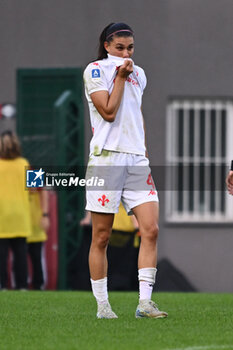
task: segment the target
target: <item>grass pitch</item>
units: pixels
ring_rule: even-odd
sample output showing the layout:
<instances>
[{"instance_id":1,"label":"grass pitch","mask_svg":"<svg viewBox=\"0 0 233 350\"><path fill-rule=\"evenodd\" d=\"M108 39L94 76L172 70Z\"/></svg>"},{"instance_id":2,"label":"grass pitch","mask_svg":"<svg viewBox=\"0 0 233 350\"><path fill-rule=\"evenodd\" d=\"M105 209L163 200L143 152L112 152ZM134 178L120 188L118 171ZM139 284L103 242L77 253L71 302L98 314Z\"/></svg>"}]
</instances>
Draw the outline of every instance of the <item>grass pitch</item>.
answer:
<instances>
[{"instance_id":1,"label":"grass pitch","mask_svg":"<svg viewBox=\"0 0 233 350\"><path fill-rule=\"evenodd\" d=\"M159 305L160 310L168 311L169 315L167 319L135 319L134 315L138 300L138 294L133 292L110 292L110 301L113 309L118 315L119 319L109 320L96 320L96 305L92 294L88 292L9 292L0 292L0 350L38 350L74 350L78 349L97 350L135 350L139 349L178 350L229 350L233 349L233 294L165 293L154 293L153 298Z\"/></svg>"}]
</instances>

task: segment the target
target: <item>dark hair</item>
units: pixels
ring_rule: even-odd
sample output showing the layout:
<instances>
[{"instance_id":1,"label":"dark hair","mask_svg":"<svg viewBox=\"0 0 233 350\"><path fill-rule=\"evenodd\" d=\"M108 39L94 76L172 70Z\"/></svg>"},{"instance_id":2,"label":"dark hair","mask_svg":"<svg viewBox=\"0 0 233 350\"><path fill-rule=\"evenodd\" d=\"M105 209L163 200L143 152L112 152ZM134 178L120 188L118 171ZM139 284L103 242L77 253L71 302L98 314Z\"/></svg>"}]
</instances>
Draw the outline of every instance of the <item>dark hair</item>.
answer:
<instances>
[{"instance_id":1,"label":"dark hair","mask_svg":"<svg viewBox=\"0 0 233 350\"><path fill-rule=\"evenodd\" d=\"M98 56L97 60L101 60L105 58L107 58L107 52L105 48L104 47L104 42L107 41L108 43L112 41L114 36L121 37L125 37L134 36L134 33L130 26L124 23L110 23L109 25L105 27L101 34L99 38L99 43Z\"/></svg>"},{"instance_id":2,"label":"dark hair","mask_svg":"<svg viewBox=\"0 0 233 350\"><path fill-rule=\"evenodd\" d=\"M0 158L9 159L13 159L17 158L21 156L21 150L20 143L18 138L15 134L10 131L4 131L0 136Z\"/></svg>"}]
</instances>

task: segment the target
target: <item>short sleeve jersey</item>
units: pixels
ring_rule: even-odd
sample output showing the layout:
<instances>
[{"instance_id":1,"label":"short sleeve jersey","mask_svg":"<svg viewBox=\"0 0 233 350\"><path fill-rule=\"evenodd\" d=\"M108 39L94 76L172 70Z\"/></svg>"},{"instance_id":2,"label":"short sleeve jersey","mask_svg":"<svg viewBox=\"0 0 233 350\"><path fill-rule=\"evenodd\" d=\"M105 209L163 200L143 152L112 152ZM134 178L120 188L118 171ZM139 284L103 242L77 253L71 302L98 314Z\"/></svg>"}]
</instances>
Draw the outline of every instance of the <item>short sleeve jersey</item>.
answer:
<instances>
[{"instance_id":1,"label":"short sleeve jersey","mask_svg":"<svg viewBox=\"0 0 233 350\"><path fill-rule=\"evenodd\" d=\"M84 76L85 92L89 107L91 123L93 135L90 145L90 154L100 155L103 149L112 151L136 154L141 155L145 155L145 142L143 120L141 109L143 91L146 85L146 77L143 69L133 64L133 71L128 77L126 81L123 96L118 110L114 122L108 122L104 120L95 107L91 99L91 94L95 92L104 90L111 94L117 73L118 67L124 63L124 59L119 57L108 55L108 58L91 63L87 66L84 72Z\"/></svg>"}]
</instances>

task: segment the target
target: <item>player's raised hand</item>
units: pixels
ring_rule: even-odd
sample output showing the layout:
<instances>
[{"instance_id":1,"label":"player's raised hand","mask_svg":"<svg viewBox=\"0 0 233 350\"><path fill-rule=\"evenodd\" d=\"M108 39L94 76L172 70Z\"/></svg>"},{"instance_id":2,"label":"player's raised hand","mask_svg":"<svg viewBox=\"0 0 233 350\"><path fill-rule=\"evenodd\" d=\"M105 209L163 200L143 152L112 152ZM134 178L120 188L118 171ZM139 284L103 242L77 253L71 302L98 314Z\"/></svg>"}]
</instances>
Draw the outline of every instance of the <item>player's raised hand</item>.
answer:
<instances>
[{"instance_id":1,"label":"player's raised hand","mask_svg":"<svg viewBox=\"0 0 233 350\"><path fill-rule=\"evenodd\" d=\"M127 79L127 78L133 71L133 61L129 59L126 59L124 63L119 67L118 74L121 78L123 78Z\"/></svg>"}]
</instances>

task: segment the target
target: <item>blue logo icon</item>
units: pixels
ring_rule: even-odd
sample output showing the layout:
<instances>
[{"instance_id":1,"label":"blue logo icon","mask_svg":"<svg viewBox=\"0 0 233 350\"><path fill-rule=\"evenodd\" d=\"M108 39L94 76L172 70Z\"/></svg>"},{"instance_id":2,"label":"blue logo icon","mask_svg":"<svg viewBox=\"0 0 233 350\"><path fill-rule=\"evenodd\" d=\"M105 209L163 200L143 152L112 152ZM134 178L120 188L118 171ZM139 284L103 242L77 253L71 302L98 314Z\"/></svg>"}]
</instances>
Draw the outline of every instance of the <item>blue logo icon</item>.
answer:
<instances>
[{"instance_id":1,"label":"blue logo icon","mask_svg":"<svg viewBox=\"0 0 233 350\"><path fill-rule=\"evenodd\" d=\"M27 187L43 187L44 183L44 170L43 172L41 167L40 170L27 170Z\"/></svg>"},{"instance_id":2,"label":"blue logo icon","mask_svg":"<svg viewBox=\"0 0 233 350\"><path fill-rule=\"evenodd\" d=\"M92 72L92 78L100 78L100 70L98 69L93 69Z\"/></svg>"}]
</instances>

